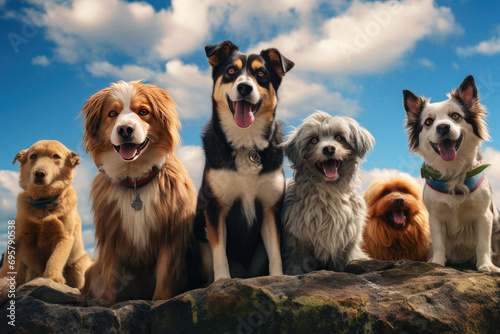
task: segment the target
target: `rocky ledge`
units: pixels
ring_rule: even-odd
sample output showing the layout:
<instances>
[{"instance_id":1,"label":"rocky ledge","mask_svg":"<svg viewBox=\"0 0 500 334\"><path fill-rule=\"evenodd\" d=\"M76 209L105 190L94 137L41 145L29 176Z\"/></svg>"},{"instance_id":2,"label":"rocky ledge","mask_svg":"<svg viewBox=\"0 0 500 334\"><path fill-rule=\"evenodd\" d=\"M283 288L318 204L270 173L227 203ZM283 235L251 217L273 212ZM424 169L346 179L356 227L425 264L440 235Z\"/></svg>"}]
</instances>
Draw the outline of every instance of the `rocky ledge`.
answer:
<instances>
[{"instance_id":1,"label":"rocky ledge","mask_svg":"<svg viewBox=\"0 0 500 334\"><path fill-rule=\"evenodd\" d=\"M16 291L15 306L15 328L8 324L10 299L3 303L0 310L0 332L41 333L205 333L324 333L328 332L361 333L371 332L382 333L406 332L411 333L500 333L500 274L485 274L469 270L446 268L431 264L407 261L355 261L342 273L323 271L314 272L306 275L223 280L217 282L204 289L193 290L166 301L130 301L109 305L99 300L87 300L75 289L41 278L23 285Z\"/></svg>"}]
</instances>

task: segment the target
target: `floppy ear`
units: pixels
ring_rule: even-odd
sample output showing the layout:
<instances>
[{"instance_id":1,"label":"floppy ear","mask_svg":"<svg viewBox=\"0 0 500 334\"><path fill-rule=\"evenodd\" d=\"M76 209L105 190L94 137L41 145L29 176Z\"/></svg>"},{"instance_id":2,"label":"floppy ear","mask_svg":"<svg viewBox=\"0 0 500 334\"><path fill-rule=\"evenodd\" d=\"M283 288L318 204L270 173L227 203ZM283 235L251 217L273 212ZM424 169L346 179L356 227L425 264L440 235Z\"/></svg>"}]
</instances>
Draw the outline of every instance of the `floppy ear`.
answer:
<instances>
[{"instance_id":1,"label":"floppy ear","mask_svg":"<svg viewBox=\"0 0 500 334\"><path fill-rule=\"evenodd\" d=\"M301 130L297 128L297 130L293 132L291 136L284 144L285 150L285 154L294 165L295 165L299 162L300 158L300 147L298 141L299 134Z\"/></svg>"},{"instance_id":2,"label":"floppy ear","mask_svg":"<svg viewBox=\"0 0 500 334\"><path fill-rule=\"evenodd\" d=\"M79 154L75 152L71 151L68 155L67 160L70 166L74 167L80 164L81 162Z\"/></svg>"},{"instance_id":3,"label":"floppy ear","mask_svg":"<svg viewBox=\"0 0 500 334\"><path fill-rule=\"evenodd\" d=\"M239 48L230 41L228 40L218 44L210 45L205 46L205 50L208 61L212 69L218 66L234 51L240 50Z\"/></svg>"},{"instance_id":4,"label":"floppy ear","mask_svg":"<svg viewBox=\"0 0 500 334\"><path fill-rule=\"evenodd\" d=\"M409 123L417 122L419 115L421 112L425 103L425 99L421 98L410 91L405 89L404 91L403 89L404 107L406 112L407 118Z\"/></svg>"},{"instance_id":5,"label":"floppy ear","mask_svg":"<svg viewBox=\"0 0 500 334\"><path fill-rule=\"evenodd\" d=\"M153 107L153 114L163 128L168 129L170 143L167 144L173 149L180 140L180 136L178 130L181 126L176 108L176 104L172 99L166 90L152 84L143 84L138 87L145 93Z\"/></svg>"},{"instance_id":6,"label":"floppy ear","mask_svg":"<svg viewBox=\"0 0 500 334\"><path fill-rule=\"evenodd\" d=\"M476 86L475 81L472 75L468 75L461 84L459 88L450 95L454 98L462 102L465 106L470 107L475 103L478 102L478 90Z\"/></svg>"},{"instance_id":7,"label":"floppy ear","mask_svg":"<svg viewBox=\"0 0 500 334\"><path fill-rule=\"evenodd\" d=\"M283 78L287 72L291 70L294 66L294 62L288 59L284 56L275 48L269 48L271 49L262 50L260 55L265 61L270 63L280 78Z\"/></svg>"},{"instance_id":8,"label":"floppy ear","mask_svg":"<svg viewBox=\"0 0 500 334\"><path fill-rule=\"evenodd\" d=\"M16 164L14 163L19 160L20 164L24 164L27 160L27 156L26 156L28 149L26 149L17 153L12 163L12 164Z\"/></svg>"},{"instance_id":9,"label":"floppy ear","mask_svg":"<svg viewBox=\"0 0 500 334\"><path fill-rule=\"evenodd\" d=\"M349 126L351 134L350 137L350 143L353 147L357 155L362 159L364 159L366 154L372 150L375 144L375 140L369 131L362 127L353 119L349 119Z\"/></svg>"},{"instance_id":10,"label":"floppy ear","mask_svg":"<svg viewBox=\"0 0 500 334\"><path fill-rule=\"evenodd\" d=\"M102 109L110 91L110 88L105 88L92 96L84 105L79 116L84 116L85 130L83 139L83 143L86 147L86 154L90 151L89 143L92 138L97 135L99 128L101 120L101 113Z\"/></svg>"}]
</instances>

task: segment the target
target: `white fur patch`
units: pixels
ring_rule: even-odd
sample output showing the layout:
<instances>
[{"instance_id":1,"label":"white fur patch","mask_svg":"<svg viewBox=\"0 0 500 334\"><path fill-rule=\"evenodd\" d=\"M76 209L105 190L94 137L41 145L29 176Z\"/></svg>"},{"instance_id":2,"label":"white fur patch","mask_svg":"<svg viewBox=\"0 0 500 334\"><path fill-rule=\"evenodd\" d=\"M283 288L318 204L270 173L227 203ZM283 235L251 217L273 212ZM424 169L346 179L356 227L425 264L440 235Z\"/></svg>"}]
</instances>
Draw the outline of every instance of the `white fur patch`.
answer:
<instances>
[{"instance_id":1,"label":"white fur patch","mask_svg":"<svg viewBox=\"0 0 500 334\"><path fill-rule=\"evenodd\" d=\"M113 185L114 189L110 192L112 195L111 201L116 200L116 205L120 208L122 221L120 226L129 239L137 249L139 251L145 251L149 244L150 233L154 233L157 223L157 217L154 209L158 202L158 196L155 190L154 184L158 180L153 180L151 183L139 189L140 193L140 197L143 203L143 208L137 211L130 205L136 196L135 190L126 188L120 185Z\"/></svg>"},{"instance_id":2,"label":"white fur patch","mask_svg":"<svg viewBox=\"0 0 500 334\"><path fill-rule=\"evenodd\" d=\"M255 199L260 200L264 209L272 207L279 199L282 195L284 188L285 180L281 169L265 174L259 174L261 167L249 160L249 151L242 151L237 154L235 161L236 161L237 171L226 169L211 170L207 175L209 183L215 195L230 208L236 199L241 199L244 211L248 222L252 222L255 217Z\"/></svg>"},{"instance_id":3,"label":"white fur patch","mask_svg":"<svg viewBox=\"0 0 500 334\"><path fill-rule=\"evenodd\" d=\"M265 117L258 117L258 114L253 122L248 128L240 128L235 122L232 113L228 112L220 112L219 114L221 121L222 128L227 138L228 142L230 142L235 149L251 149L256 148L261 151L269 145L268 140L264 136L266 128L270 125L268 121Z\"/></svg>"}]
</instances>

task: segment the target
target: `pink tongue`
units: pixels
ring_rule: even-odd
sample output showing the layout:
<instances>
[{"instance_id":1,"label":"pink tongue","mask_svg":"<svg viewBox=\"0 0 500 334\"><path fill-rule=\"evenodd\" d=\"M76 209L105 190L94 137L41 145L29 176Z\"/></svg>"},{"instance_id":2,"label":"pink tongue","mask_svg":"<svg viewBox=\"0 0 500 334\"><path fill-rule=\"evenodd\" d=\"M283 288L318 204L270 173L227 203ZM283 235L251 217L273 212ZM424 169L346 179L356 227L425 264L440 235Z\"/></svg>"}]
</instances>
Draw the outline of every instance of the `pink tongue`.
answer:
<instances>
[{"instance_id":1,"label":"pink tongue","mask_svg":"<svg viewBox=\"0 0 500 334\"><path fill-rule=\"evenodd\" d=\"M133 144L122 144L119 148L119 152L118 152L121 157L126 160L130 160L130 159L134 158L137 152L137 148L141 145Z\"/></svg>"},{"instance_id":2,"label":"pink tongue","mask_svg":"<svg viewBox=\"0 0 500 334\"><path fill-rule=\"evenodd\" d=\"M338 171L336 162L331 160L325 161L327 162L322 163L323 170L326 177L331 178L335 177L337 175L337 171Z\"/></svg>"},{"instance_id":3,"label":"pink tongue","mask_svg":"<svg viewBox=\"0 0 500 334\"><path fill-rule=\"evenodd\" d=\"M397 224L403 224L405 222L406 218L403 211L401 210L394 210L393 213L394 222Z\"/></svg>"},{"instance_id":4,"label":"pink tongue","mask_svg":"<svg viewBox=\"0 0 500 334\"><path fill-rule=\"evenodd\" d=\"M456 152L455 147L452 143L447 141L440 144L439 145L440 154L441 158L445 161L453 161L456 157Z\"/></svg>"},{"instance_id":5,"label":"pink tongue","mask_svg":"<svg viewBox=\"0 0 500 334\"><path fill-rule=\"evenodd\" d=\"M245 128L251 125L255 119L254 115L251 109L251 105L252 106L249 102L241 100L242 101L233 102L233 108L235 112L234 116L234 120L237 125L241 128Z\"/></svg>"}]
</instances>

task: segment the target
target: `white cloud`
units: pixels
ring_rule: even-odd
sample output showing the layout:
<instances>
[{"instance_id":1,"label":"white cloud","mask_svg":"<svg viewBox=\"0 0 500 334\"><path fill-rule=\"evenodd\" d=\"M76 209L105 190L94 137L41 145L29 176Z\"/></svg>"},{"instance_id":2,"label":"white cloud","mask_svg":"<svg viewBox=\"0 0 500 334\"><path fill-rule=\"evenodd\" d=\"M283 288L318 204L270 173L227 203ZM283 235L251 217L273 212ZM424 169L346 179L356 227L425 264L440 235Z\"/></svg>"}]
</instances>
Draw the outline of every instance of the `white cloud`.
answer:
<instances>
[{"instance_id":1,"label":"white cloud","mask_svg":"<svg viewBox=\"0 0 500 334\"><path fill-rule=\"evenodd\" d=\"M168 59L191 52L198 47L209 35L213 23L211 13L214 9L215 0L198 1L194 0L173 0L170 8L157 11L147 2L129 2L121 0L76 0L68 6L46 6L43 20L47 29L47 39L56 44L55 53L59 60L72 63L88 59L100 60L108 53L121 53L132 57L136 60L142 60L148 62L160 59Z\"/></svg>"},{"instance_id":2,"label":"white cloud","mask_svg":"<svg viewBox=\"0 0 500 334\"><path fill-rule=\"evenodd\" d=\"M93 226L93 216L91 208L90 193L91 186L93 179L97 172L97 170L92 159L87 155L79 151L80 154L81 164L76 167L76 173L73 182L73 186L76 191L78 200L77 209L82 222L82 228L86 228L88 226Z\"/></svg>"},{"instance_id":3,"label":"white cloud","mask_svg":"<svg viewBox=\"0 0 500 334\"><path fill-rule=\"evenodd\" d=\"M176 151L176 155L183 165L184 165L193 181L195 188L198 190L201 185L202 179L205 160L204 152L201 146L180 146Z\"/></svg>"},{"instance_id":4,"label":"white cloud","mask_svg":"<svg viewBox=\"0 0 500 334\"><path fill-rule=\"evenodd\" d=\"M411 181L423 187L425 182L424 183L424 179L415 177L407 173L405 173L395 169L383 169L375 168L369 171L361 170L361 175L363 182L362 188L363 194L371 183L376 180L382 178L386 178L390 177L399 176L406 178Z\"/></svg>"},{"instance_id":5,"label":"white cloud","mask_svg":"<svg viewBox=\"0 0 500 334\"><path fill-rule=\"evenodd\" d=\"M492 188L494 202L498 209L500 209L500 151L496 151L496 150L490 147L486 147L483 151L483 163L492 165L485 170L485 171Z\"/></svg>"},{"instance_id":6,"label":"white cloud","mask_svg":"<svg viewBox=\"0 0 500 334\"><path fill-rule=\"evenodd\" d=\"M435 67L434 63L430 60L426 58L421 58L417 59L417 62L423 67L431 69L434 69Z\"/></svg>"},{"instance_id":7,"label":"white cloud","mask_svg":"<svg viewBox=\"0 0 500 334\"><path fill-rule=\"evenodd\" d=\"M22 190L18 184L19 180L19 172L12 171L8 170L0 170L0 210L2 214L0 216L2 220L11 219L15 218L16 212L16 208L17 196Z\"/></svg>"},{"instance_id":8,"label":"white cloud","mask_svg":"<svg viewBox=\"0 0 500 334\"><path fill-rule=\"evenodd\" d=\"M311 82L307 82L301 79L296 75L291 74L286 76L283 80L278 93L280 100L278 106L278 116L282 119L288 119L300 116L306 116L312 113L316 110L321 110L332 113L339 113L351 116L355 116L361 111L361 107L358 105L357 101L345 98L338 92L332 91L322 84Z\"/></svg>"},{"instance_id":9,"label":"white cloud","mask_svg":"<svg viewBox=\"0 0 500 334\"><path fill-rule=\"evenodd\" d=\"M32 57L31 63L32 65L36 65L44 67L46 67L51 64L50 63L49 59L44 55L40 55L33 58Z\"/></svg>"},{"instance_id":10,"label":"white cloud","mask_svg":"<svg viewBox=\"0 0 500 334\"><path fill-rule=\"evenodd\" d=\"M477 44L472 46L460 47L457 48L457 53L464 56L471 56L479 54L487 55L491 56L500 53L500 29L498 29L497 36L493 36L490 40L486 41L482 41Z\"/></svg>"},{"instance_id":11,"label":"white cloud","mask_svg":"<svg viewBox=\"0 0 500 334\"><path fill-rule=\"evenodd\" d=\"M165 69L155 70L135 65L130 65L116 66L107 62L101 61L92 63L87 66L87 70L93 75L98 77L105 76L113 78L113 80L135 80L144 79L166 90L178 106L178 112L180 117L184 119L191 119L203 117L210 115L211 105L211 97L212 80L209 71L201 71L196 65L186 64L176 58L166 63Z\"/></svg>"},{"instance_id":12,"label":"white cloud","mask_svg":"<svg viewBox=\"0 0 500 334\"><path fill-rule=\"evenodd\" d=\"M284 55L292 60L302 69L321 72L352 73L371 73L378 72L398 64L406 53L413 49L416 43L424 38L446 36L461 30L449 8L445 7L436 7L433 0L404 0L400 2L393 1L383 2L365 2L355 1L344 13L328 19L316 30L302 26L286 34L282 34L273 39L258 44L252 50L264 49L272 45L280 50Z\"/></svg>"}]
</instances>

